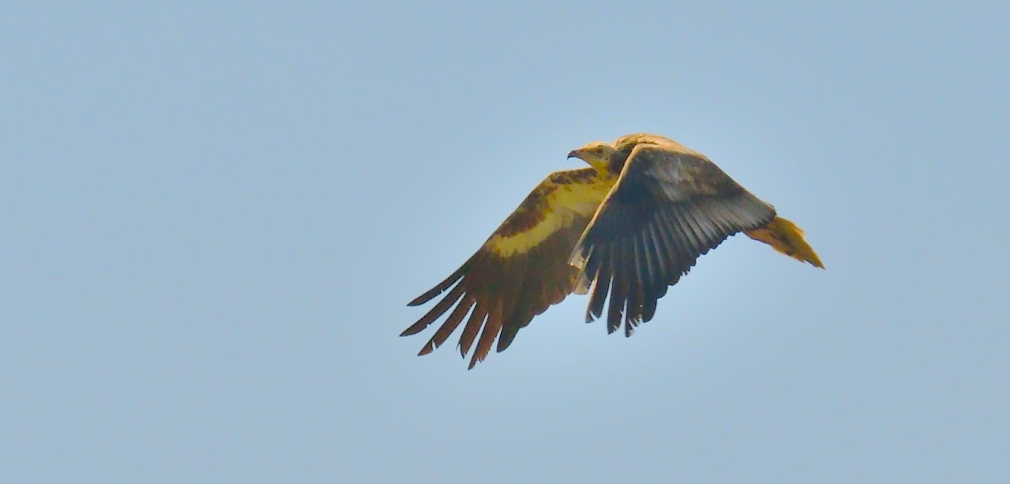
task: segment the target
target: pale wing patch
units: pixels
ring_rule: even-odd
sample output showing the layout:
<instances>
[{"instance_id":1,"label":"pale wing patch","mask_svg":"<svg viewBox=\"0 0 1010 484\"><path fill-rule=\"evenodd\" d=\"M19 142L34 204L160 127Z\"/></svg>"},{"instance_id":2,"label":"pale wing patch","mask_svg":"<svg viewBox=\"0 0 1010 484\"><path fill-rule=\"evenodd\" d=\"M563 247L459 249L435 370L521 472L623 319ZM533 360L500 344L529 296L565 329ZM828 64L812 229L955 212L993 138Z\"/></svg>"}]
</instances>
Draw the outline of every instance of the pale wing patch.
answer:
<instances>
[{"instance_id":1,"label":"pale wing patch","mask_svg":"<svg viewBox=\"0 0 1010 484\"><path fill-rule=\"evenodd\" d=\"M576 217L591 217L611 188L611 184L605 183L594 183L590 184L579 184L561 185L547 196L549 212L544 219L528 230L506 237L495 235L486 242L485 246L504 258L515 253L526 252L543 241L552 234L563 228L569 227Z\"/></svg>"},{"instance_id":2,"label":"pale wing patch","mask_svg":"<svg viewBox=\"0 0 1010 484\"><path fill-rule=\"evenodd\" d=\"M592 286L593 282L587 275L584 270L580 270L577 280L576 285L572 293L579 295L584 295L588 293Z\"/></svg>"}]
</instances>

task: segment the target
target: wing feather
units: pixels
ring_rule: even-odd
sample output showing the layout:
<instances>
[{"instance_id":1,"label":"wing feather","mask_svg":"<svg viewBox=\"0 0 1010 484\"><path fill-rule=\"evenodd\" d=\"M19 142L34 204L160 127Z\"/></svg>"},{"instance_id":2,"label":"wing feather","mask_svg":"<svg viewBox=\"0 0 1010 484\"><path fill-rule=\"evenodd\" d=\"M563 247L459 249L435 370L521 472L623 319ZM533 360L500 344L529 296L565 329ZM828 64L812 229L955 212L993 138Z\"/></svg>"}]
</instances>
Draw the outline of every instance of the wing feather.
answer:
<instances>
[{"instance_id":1,"label":"wing feather","mask_svg":"<svg viewBox=\"0 0 1010 484\"><path fill-rule=\"evenodd\" d=\"M454 287L445 297L420 319L411 326L406 329L400 336L414 334L424 329L434 321L440 317L454 304L462 297L465 287L461 284Z\"/></svg>"},{"instance_id":2,"label":"wing feather","mask_svg":"<svg viewBox=\"0 0 1010 484\"><path fill-rule=\"evenodd\" d=\"M501 330L503 317L505 310L504 306L506 301L500 298L494 305L493 309L489 314L476 348L472 356L468 369L472 369L478 362L483 360L488 354L492 344Z\"/></svg>"},{"instance_id":3,"label":"wing feather","mask_svg":"<svg viewBox=\"0 0 1010 484\"><path fill-rule=\"evenodd\" d=\"M463 329L458 346L461 356L465 357L469 351L480 329L483 325L488 313L487 307L492 301L478 299L475 307Z\"/></svg>"},{"instance_id":4,"label":"wing feather","mask_svg":"<svg viewBox=\"0 0 1010 484\"><path fill-rule=\"evenodd\" d=\"M595 280L593 287L593 291L589 305L587 308L586 321L588 323L602 316L607 294L608 294L612 280L613 275L613 271L610 258L605 259L608 264L602 266L601 262L605 256L593 258L593 264L588 264L585 274L594 274Z\"/></svg>"},{"instance_id":5,"label":"wing feather","mask_svg":"<svg viewBox=\"0 0 1010 484\"><path fill-rule=\"evenodd\" d=\"M468 269L470 264L473 261L468 261L443 281L428 291L408 303L408 306L416 306L421 305L429 301L443 292L461 278Z\"/></svg>"},{"instance_id":6,"label":"wing feather","mask_svg":"<svg viewBox=\"0 0 1010 484\"><path fill-rule=\"evenodd\" d=\"M630 334L641 320L645 296L644 293L646 286L642 273L643 271L643 254L641 242L640 243L641 235L640 233L629 246L634 255L634 260L630 265L633 270L631 285L631 289L630 298L628 302L627 318L632 324L625 326L626 331L626 335L630 336Z\"/></svg>"},{"instance_id":7,"label":"wing feather","mask_svg":"<svg viewBox=\"0 0 1010 484\"><path fill-rule=\"evenodd\" d=\"M475 254L447 278L408 304L414 306L429 302L448 290L432 309L404 331L401 336L419 333L456 305L445 321L418 354L428 354L445 342L466 318L457 347L464 358L473 349L469 368L486 359L497 337L497 351L503 351L511 344L519 330L552 305L559 303L576 288L581 270L568 264L568 258L589 221L614 183L614 179L602 179L593 168L552 173L542 181L488 239Z\"/></svg>"},{"instance_id":8,"label":"wing feather","mask_svg":"<svg viewBox=\"0 0 1010 484\"><path fill-rule=\"evenodd\" d=\"M694 266L698 258L717 246L734 233L763 227L776 217L774 208L747 191L702 155L675 144L638 144L631 152L616 183L599 208L571 254L570 262L584 268L586 278L595 280L596 288L592 294L587 315L599 317L602 312L602 302L607 296L607 285L601 285L602 267L614 267L610 288L606 330L611 334L624 323L626 336L630 336L638 324L652 320L659 299Z\"/></svg>"},{"instance_id":9,"label":"wing feather","mask_svg":"<svg viewBox=\"0 0 1010 484\"><path fill-rule=\"evenodd\" d=\"M449 336L459 325L473 307L476 301L471 295L465 295L462 302L456 306L446 321L436 332L429 341L427 345L420 351L419 356L427 354L439 347L447 340Z\"/></svg>"},{"instance_id":10,"label":"wing feather","mask_svg":"<svg viewBox=\"0 0 1010 484\"><path fill-rule=\"evenodd\" d=\"M613 251L619 253L613 259L613 264L615 265L614 276L612 283L612 290L608 310L608 334L615 332L620 327L626 304L630 281L627 272L626 258L622 252L623 246L619 246Z\"/></svg>"}]
</instances>

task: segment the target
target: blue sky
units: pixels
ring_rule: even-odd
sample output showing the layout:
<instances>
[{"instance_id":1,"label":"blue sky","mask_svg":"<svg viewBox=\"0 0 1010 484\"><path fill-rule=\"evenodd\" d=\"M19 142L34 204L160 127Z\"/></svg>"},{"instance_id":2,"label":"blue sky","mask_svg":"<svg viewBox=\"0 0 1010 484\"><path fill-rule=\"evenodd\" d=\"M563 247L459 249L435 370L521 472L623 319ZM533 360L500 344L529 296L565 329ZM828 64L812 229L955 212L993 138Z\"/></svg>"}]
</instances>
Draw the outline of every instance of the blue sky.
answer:
<instances>
[{"instance_id":1,"label":"blue sky","mask_svg":"<svg viewBox=\"0 0 1010 484\"><path fill-rule=\"evenodd\" d=\"M1010 480L1010 380L1008 148L1010 129L1010 8L1003 2L690 3L456 2L381 3L91 2L87 5L36 2L0 7L0 345L0 482L994 482ZM470 371L450 344L423 359L414 356L429 335L396 337L425 311L404 304L456 269L548 172L581 166L564 157L571 148L637 131L659 132L707 154L734 178L804 228L828 270L801 265L741 236L708 254L660 303L656 317L628 339L582 320L587 297L573 297L536 319L509 348Z\"/></svg>"}]
</instances>

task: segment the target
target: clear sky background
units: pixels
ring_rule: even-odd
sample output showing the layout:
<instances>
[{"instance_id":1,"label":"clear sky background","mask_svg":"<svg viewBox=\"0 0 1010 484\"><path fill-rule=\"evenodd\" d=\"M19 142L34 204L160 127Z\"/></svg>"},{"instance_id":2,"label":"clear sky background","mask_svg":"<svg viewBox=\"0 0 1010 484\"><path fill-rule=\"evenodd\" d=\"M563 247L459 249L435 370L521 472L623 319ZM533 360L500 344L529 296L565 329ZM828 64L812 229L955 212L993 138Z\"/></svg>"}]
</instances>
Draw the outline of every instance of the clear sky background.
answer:
<instances>
[{"instance_id":1,"label":"clear sky background","mask_svg":"<svg viewBox=\"0 0 1010 484\"><path fill-rule=\"evenodd\" d=\"M276 2L18 2L0 11L0 482L796 482L1010 482L1010 255L1010 149L1010 5L1006 2L609 2ZM803 227L828 269L812 269L739 235L709 254L660 303L656 317L629 339L581 321L588 298L575 296L536 319L509 348L468 372L452 340L429 357L414 356L434 329L409 339L396 336L426 311L404 305L457 268L548 172L584 166L564 157L571 148L637 131L663 133L707 154L729 174Z\"/></svg>"}]
</instances>

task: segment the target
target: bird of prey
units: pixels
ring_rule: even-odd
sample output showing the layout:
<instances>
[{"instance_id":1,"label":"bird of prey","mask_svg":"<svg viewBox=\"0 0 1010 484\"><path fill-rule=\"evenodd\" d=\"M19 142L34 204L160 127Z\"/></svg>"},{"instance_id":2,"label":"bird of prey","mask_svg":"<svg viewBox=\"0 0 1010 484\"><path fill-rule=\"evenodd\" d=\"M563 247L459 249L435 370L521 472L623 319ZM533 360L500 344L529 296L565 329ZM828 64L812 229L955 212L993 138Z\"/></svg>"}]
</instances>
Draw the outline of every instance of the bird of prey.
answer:
<instances>
[{"instance_id":1,"label":"bird of prey","mask_svg":"<svg viewBox=\"0 0 1010 484\"><path fill-rule=\"evenodd\" d=\"M571 293L590 294L586 323L601 317L609 294L606 319L609 334L623 326L628 337L638 324L652 320L659 299L693 267L699 257L740 231L788 256L823 269L823 265L794 223L778 216L774 207L746 190L703 155L664 136L643 133L625 135L612 143L596 141L570 152L567 157L581 159L591 167L550 173L472 256L445 280L407 304L411 307L427 303L448 289L448 293L400 336L415 335L453 309L418 355L426 355L444 343L465 319L458 347L464 358L476 342L469 369L487 357L496 337L498 353L508 348L518 331L554 304L558 304Z\"/></svg>"}]
</instances>

